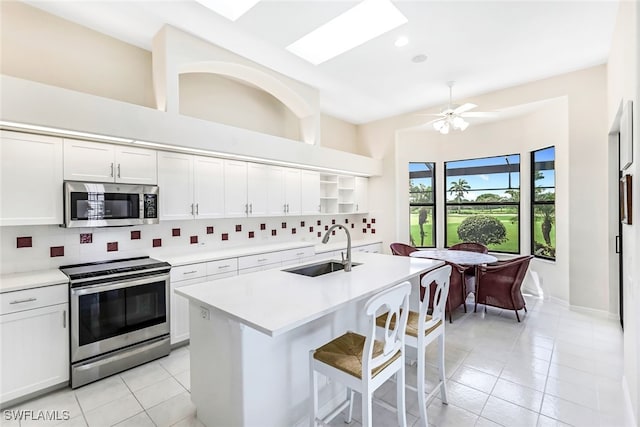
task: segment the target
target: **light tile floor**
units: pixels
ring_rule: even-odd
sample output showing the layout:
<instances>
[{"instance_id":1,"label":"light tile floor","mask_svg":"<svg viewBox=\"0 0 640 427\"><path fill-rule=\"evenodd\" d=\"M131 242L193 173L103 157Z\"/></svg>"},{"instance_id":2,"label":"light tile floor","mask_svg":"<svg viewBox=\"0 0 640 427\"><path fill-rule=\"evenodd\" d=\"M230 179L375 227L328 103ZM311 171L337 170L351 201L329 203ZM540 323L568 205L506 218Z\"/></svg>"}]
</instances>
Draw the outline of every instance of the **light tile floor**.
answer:
<instances>
[{"instance_id":1,"label":"light tile floor","mask_svg":"<svg viewBox=\"0 0 640 427\"><path fill-rule=\"evenodd\" d=\"M626 416L622 386L622 334L618 322L579 313L553 302L527 297L528 312L521 323L516 322L514 313L489 307L487 312L473 313L473 304L468 304L469 312L465 314L461 308L454 313L454 322L446 325L446 368L448 380L449 404L445 405L436 397L428 407L429 424L437 427L492 426L541 426L615 427L632 425ZM200 426L189 393L189 348L183 346L166 357L75 390L64 389L25 403L13 409L52 410L69 410L71 418L60 426ZM396 426L396 414L374 404L374 426ZM417 399L413 392L407 390L408 425L419 425ZM375 396L395 406L395 384L388 383L379 389ZM427 364L427 383L432 387L438 374L435 365ZM407 382L416 384L416 366L407 366ZM356 398L353 427L360 426L359 403ZM55 423L21 421L20 427L35 425L44 427ZM428 349L428 360L436 361L436 344ZM339 415L330 425L344 426L343 417ZM2 420L2 425L19 425Z\"/></svg>"}]
</instances>

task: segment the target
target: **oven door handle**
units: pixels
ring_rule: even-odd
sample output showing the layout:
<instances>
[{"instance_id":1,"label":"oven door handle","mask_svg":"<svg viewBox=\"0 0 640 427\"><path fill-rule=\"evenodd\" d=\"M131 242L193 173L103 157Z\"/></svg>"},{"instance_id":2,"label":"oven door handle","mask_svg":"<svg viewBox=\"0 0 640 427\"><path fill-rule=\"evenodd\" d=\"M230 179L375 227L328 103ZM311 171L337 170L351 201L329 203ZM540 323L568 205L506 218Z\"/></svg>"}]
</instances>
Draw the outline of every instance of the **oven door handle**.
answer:
<instances>
[{"instance_id":1,"label":"oven door handle","mask_svg":"<svg viewBox=\"0 0 640 427\"><path fill-rule=\"evenodd\" d=\"M169 274L163 274L161 275L157 275L139 278L132 280L123 280L116 282L96 284L75 288L71 288L71 295L76 296L83 295L120 289L135 286L151 283L158 281L168 281L170 276Z\"/></svg>"}]
</instances>

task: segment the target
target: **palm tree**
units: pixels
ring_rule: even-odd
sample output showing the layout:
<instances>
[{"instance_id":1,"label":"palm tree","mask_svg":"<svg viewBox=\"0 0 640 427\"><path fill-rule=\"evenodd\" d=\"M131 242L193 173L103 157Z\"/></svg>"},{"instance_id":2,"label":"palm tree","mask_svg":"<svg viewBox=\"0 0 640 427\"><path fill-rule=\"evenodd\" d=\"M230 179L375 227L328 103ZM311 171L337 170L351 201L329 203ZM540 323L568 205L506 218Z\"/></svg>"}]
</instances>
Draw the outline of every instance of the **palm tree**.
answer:
<instances>
[{"instance_id":1,"label":"palm tree","mask_svg":"<svg viewBox=\"0 0 640 427\"><path fill-rule=\"evenodd\" d=\"M456 182L452 182L450 187L448 191L451 195L455 195L454 202L460 203L462 200L465 193L468 193L471 188L466 180L461 178ZM460 207L458 207L458 213L460 213Z\"/></svg>"}]
</instances>

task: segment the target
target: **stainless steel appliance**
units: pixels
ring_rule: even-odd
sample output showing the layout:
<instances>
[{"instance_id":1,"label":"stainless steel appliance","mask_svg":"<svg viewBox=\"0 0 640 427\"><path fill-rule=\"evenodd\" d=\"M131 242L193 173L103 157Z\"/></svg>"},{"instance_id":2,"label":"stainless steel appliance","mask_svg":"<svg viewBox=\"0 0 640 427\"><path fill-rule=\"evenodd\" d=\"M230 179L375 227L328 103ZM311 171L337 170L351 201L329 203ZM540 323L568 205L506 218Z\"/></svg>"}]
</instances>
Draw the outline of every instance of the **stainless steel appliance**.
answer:
<instances>
[{"instance_id":1,"label":"stainless steel appliance","mask_svg":"<svg viewBox=\"0 0 640 427\"><path fill-rule=\"evenodd\" d=\"M169 354L170 350L170 323L169 314L170 264L147 257L63 266L59 269L70 278L70 337L71 387L75 388L132 367Z\"/></svg>"},{"instance_id":2,"label":"stainless steel appliance","mask_svg":"<svg viewBox=\"0 0 640 427\"><path fill-rule=\"evenodd\" d=\"M158 211L159 206L158 202L159 190L158 186L88 182L64 181L64 227L91 227L124 226L144 224L154 224L159 222Z\"/></svg>"}]
</instances>

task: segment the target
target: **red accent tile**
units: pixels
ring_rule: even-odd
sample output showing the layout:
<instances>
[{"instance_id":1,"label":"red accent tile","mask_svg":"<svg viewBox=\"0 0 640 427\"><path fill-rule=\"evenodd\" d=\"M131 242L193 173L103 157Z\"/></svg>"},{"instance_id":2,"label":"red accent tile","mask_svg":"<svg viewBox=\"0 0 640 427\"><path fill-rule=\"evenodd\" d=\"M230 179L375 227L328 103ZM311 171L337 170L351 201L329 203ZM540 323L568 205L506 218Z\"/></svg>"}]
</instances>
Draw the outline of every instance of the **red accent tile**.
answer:
<instances>
[{"instance_id":1,"label":"red accent tile","mask_svg":"<svg viewBox=\"0 0 640 427\"><path fill-rule=\"evenodd\" d=\"M32 237L28 236L30 237L17 237L17 248L33 247L32 246Z\"/></svg>"},{"instance_id":2,"label":"red accent tile","mask_svg":"<svg viewBox=\"0 0 640 427\"><path fill-rule=\"evenodd\" d=\"M296 228L292 228L292 234L296 234L297 232Z\"/></svg>"},{"instance_id":3,"label":"red accent tile","mask_svg":"<svg viewBox=\"0 0 640 427\"><path fill-rule=\"evenodd\" d=\"M241 232L242 230L242 225L236 225L235 227L235 231L237 232Z\"/></svg>"},{"instance_id":4,"label":"red accent tile","mask_svg":"<svg viewBox=\"0 0 640 427\"><path fill-rule=\"evenodd\" d=\"M332 219L332 225L335 225L336 224L336 220L334 219Z\"/></svg>"},{"instance_id":5,"label":"red accent tile","mask_svg":"<svg viewBox=\"0 0 640 427\"><path fill-rule=\"evenodd\" d=\"M366 234L367 233L367 229L365 228L363 228L362 232Z\"/></svg>"},{"instance_id":6,"label":"red accent tile","mask_svg":"<svg viewBox=\"0 0 640 427\"><path fill-rule=\"evenodd\" d=\"M223 233L221 236L221 237L223 241L227 241L229 237L228 238L228 233Z\"/></svg>"},{"instance_id":7,"label":"red accent tile","mask_svg":"<svg viewBox=\"0 0 640 427\"><path fill-rule=\"evenodd\" d=\"M190 244L197 244L198 242L198 237L197 235L195 236L190 236Z\"/></svg>"},{"instance_id":8,"label":"red accent tile","mask_svg":"<svg viewBox=\"0 0 640 427\"><path fill-rule=\"evenodd\" d=\"M173 237L177 237L180 236L181 232L180 228L176 228L172 229L172 235Z\"/></svg>"},{"instance_id":9,"label":"red accent tile","mask_svg":"<svg viewBox=\"0 0 640 427\"><path fill-rule=\"evenodd\" d=\"M80 236L80 244L87 244L92 243L92 233L81 233Z\"/></svg>"},{"instance_id":10,"label":"red accent tile","mask_svg":"<svg viewBox=\"0 0 640 427\"><path fill-rule=\"evenodd\" d=\"M282 226L283 229L286 229L287 227L287 223L285 222L283 222L281 226Z\"/></svg>"},{"instance_id":11,"label":"red accent tile","mask_svg":"<svg viewBox=\"0 0 640 427\"><path fill-rule=\"evenodd\" d=\"M266 224L262 223L264 224L260 224L260 230L266 230Z\"/></svg>"},{"instance_id":12,"label":"red accent tile","mask_svg":"<svg viewBox=\"0 0 640 427\"><path fill-rule=\"evenodd\" d=\"M64 246L58 246L54 247L50 247L50 257L57 257L64 256Z\"/></svg>"},{"instance_id":13,"label":"red accent tile","mask_svg":"<svg viewBox=\"0 0 640 427\"><path fill-rule=\"evenodd\" d=\"M336 231L334 229L332 232L332 235L335 235Z\"/></svg>"},{"instance_id":14,"label":"red accent tile","mask_svg":"<svg viewBox=\"0 0 640 427\"><path fill-rule=\"evenodd\" d=\"M273 229L272 231L271 229L271 234L272 236L276 236L277 234L277 230Z\"/></svg>"},{"instance_id":15,"label":"red accent tile","mask_svg":"<svg viewBox=\"0 0 640 427\"><path fill-rule=\"evenodd\" d=\"M317 232L317 237L321 237L322 233L321 235L321 232Z\"/></svg>"},{"instance_id":16,"label":"red accent tile","mask_svg":"<svg viewBox=\"0 0 640 427\"><path fill-rule=\"evenodd\" d=\"M107 251L109 252L118 251L118 242L108 242L107 245Z\"/></svg>"},{"instance_id":17,"label":"red accent tile","mask_svg":"<svg viewBox=\"0 0 640 427\"><path fill-rule=\"evenodd\" d=\"M309 232L313 232L314 231L314 227L312 226L310 227L309 228Z\"/></svg>"},{"instance_id":18,"label":"red accent tile","mask_svg":"<svg viewBox=\"0 0 640 427\"><path fill-rule=\"evenodd\" d=\"M374 218L372 218L371 221L371 223L375 224L376 223L376 219Z\"/></svg>"},{"instance_id":19,"label":"red accent tile","mask_svg":"<svg viewBox=\"0 0 640 427\"><path fill-rule=\"evenodd\" d=\"M367 221L366 217L365 219L364 217L362 220L363 223L366 223Z\"/></svg>"},{"instance_id":20,"label":"red accent tile","mask_svg":"<svg viewBox=\"0 0 640 427\"><path fill-rule=\"evenodd\" d=\"M329 228L329 226L327 225L325 225L325 228L324 228L326 232Z\"/></svg>"},{"instance_id":21,"label":"red accent tile","mask_svg":"<svg viewBox=\"0 0 640 427\"><path fill-rule=\"evenodd\" d=\"M345 224L348 224L349 223L349 219L347 218L345 218Z\"/></svg>"},{"instance_id":22,"label":"red accent tile","mask_svg":"<svg viewBox=\"0 0 640 427\"><path fill-rule=\"evenodd\" d=\"M321 226L321 220L317 220L317 226Z\"/></svg>"},{"instance_id":23,"label":"red accent tile","mask_svg":"<svg viewBox=\"0 0 640 427\"><path fill-rule=\"evenodd\" d=\"M137 240L141 239L141 231L131 231L131 240Z\"/></svg>"},{"instance_id":24,"label":"red accent tile","mask_svg":"<svg viewBox=\"0 0 640 427\"><path fill-rule=\"evenodd\" d=\"M374 234L376 233L376 230L375 229L371 229L371 233Z\"/></svg>"},{"instance_id":25,"label":"red accent tile","mask_svg":"<svg viewBox=\"0 0 640 427\"><path fill-rule=\"evenodd\" d=\"M305 221L301 221L300 226L301 227L305 227Z\"/></svg>"},{"instance_id":26,"label":"red accent tile","mask_svg":"<svg viewBox=\"0 0 640 427\"><path fill-rule=\"evenodd\" d=\"M353 222L351 225L352 230L353 229L355 228L355 224Z\"/></svg>"},{"instance_id":27,"label":"red accent tile","mask_svg":"<svg viewBox=\"0 0 640 427\"><path fill-rule=\"evenodd\" d=\"M254 238L255 236L255 235L254 231L250 231L249 233L248 231L248 237L250 238Z\"/></svg>"},{"instance_id":28,"label":"red accent tile","mask_svg":"<svg viewBox=\"0 0 640 427\"><path fill-rule=\"evenodd\" d=\"M206 233L209 234L213 234L214 232L214 227L212 226L207 226L206 229Z\"/></svg>"},{"instance_id":29,"label":"red accent tile","mask_svg":"<svg viewBox=\"0 0 640 427\"><path fill-rule=\"evenodd\" d=\"M371 228L371 224L367 224L367 228Z\"/></svg>"},{"instance_id":30,"label":"red accent tile","mask_svg":"<svg viewBox=\"0 0 640 427\"><path fill-rule=\"evenodd\" d=\"M158 238L152 240L152 246L155 247L161 247L162 245L162 239Z\"/></svg>"}]
</instances>

